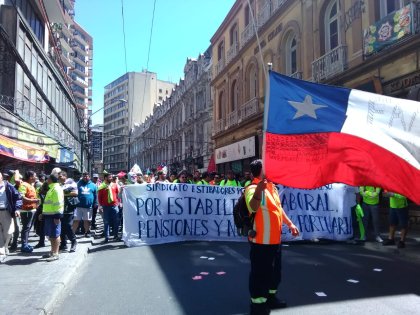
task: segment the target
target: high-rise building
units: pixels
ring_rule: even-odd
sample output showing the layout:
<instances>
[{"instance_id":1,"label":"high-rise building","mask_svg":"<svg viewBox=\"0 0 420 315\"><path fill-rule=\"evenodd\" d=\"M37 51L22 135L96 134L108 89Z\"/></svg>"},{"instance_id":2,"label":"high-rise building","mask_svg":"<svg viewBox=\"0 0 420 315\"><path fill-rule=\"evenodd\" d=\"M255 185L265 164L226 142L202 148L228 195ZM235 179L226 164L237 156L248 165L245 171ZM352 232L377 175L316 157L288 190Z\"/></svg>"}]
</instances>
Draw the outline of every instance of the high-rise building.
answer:
<instances>
[{"instance_id":1,"label":"high-rise building","mask_svg":"<svg viewBox=\"0 0 420 315\"><path fill-rule=\"evenodd\" d=\"M129 72L109 84L105 87L104 102L104 139L103 143L104 161L104 169L110 172L116 172L130 168L129 155L129 139L131 136L131 131L135 123L140 123L144 121L147 116L151 114L154 106L162 102L171 95L174 84L169 82L158 80L156 73L146 71L144 72Z\"/></svg>"},{"instance_id":2,"label":"high-rise building","mask_svg":"<svg viewBox=\"0 0 420 315\"><path fill-rule=\"evenodd\" d=\"M91 157L92 173L101 173L103 170L103 126L102 124L98 124L91 127Z\"/></svg>"},{"instance_id":3,"label":"high-rise building","mask_svg":"<svg viewBox=\"0 0 420 315\"><path fill-rule=\"evenodd\" d=\"M67 170L80 169L81 157L83 141L81 139L84 117L80 111L72 89L68 69L72 59L70 43L72 39L71 27L74 23L74 1L41 1L15 0L1 2L0 11L0 44L2 55L0 62L0 104L1 108L0 123L4 150L0 150L0 163L5 167L11 168L18 167L22 169L29 168L39 171L47 171L57 165Z\"/></svg>"}]
</instances>

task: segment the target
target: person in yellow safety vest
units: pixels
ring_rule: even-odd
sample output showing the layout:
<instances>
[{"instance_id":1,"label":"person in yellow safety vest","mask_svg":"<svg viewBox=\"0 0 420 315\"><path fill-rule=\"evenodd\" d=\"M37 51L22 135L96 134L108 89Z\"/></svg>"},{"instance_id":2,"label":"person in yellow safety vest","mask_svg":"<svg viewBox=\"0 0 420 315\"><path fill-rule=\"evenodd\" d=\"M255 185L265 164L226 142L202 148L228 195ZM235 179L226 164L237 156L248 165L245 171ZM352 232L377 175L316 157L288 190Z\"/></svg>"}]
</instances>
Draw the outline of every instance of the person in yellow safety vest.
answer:
<instances>
[{"instance_id":1,"label":"person in yellow safety vest","mask_svg":"<svg viewBox=\"0 0 420 315\"><path fill-rule=\"evenodd\" d=\"M61 186L58 182L58 177L55 173L51 173L51 174L48 178L49 189L45 197L42 211L42 215L41 219L44 220L44 227L45 235L49 237L51 244L51 252L48 254L43 256L43 258L47 258L47 261L53 261L59 259L59 251L61 228L61 224L60 219L62 216L64 209L64 195L63 190Z\"/></svg>"},{"instance_id":2,"label":"person in yellow safety vest","mask_svg":"<svg viewBox=\"0 0 420 315\"><path fill-rule=\"evenodd\" d=\"M379 199L381 188L377 187L367 186L360 186L359 191L362 198L362 204L361 204L363 211L364 215L362 219L363 225L367 235L367 233L370 217L372 217L372 221L373 229L375 236L375 240L380 243L384 242L383 241L380 235L379 212ZM363 241L367 240L365 236L362 240Z\"/></svg>"},{"instance_id":3,"label":"person in yellow safety vest","mask_svg":"<svg viewBox=\"0 0 420 315\"><path fill-rule=\"evenodd\" d=\"M262 160L256 160L250 163L250 171L254 177L253 181L245 190L245 198L249 213L254 214L253 229L249 235L251 268L249 279L249 287L251 298L251 315L262 314L270 314L270 309L283 308L287 306L286 302L279 300L276 296L277 288L281 280L281 245L282 225L286 224L294 237L299 235L299 231L283 210L278 192L274 184L263 178L262 173Z\"/></svg>"},{"instance_id":4,"label":"person in yellow safety vest","mask_svg":"<svg viewBox=\"0 0 420 315\"><path fill-rule=\"evenodd\" d=\"M395 241L394 239L396 228L399 224L401 229L401 233L400 240L397 245L398 248L405 248L405 240L407 235L409 220L409 214L408 201L406 197L400 194L391 192L384 192L384 196L389 197L390 199L389 222L389 234L388 239L384 240L383 244L384 246L395 245Z\"/></svg>"},{"instance_id":5,"label":"person in yellow safety vest","mask_svg":"<svg viewBox=\"0 0 420 315\"><path fill-rule=\"evenodd\" d=\"M198 185L209 185L210 179L211 181L210 174L206 171L202 173L201 180L195 183Z\"/></svg>"},{"instance_id":6,"label":"person in yellow safety vest","mask_svg":"<svg viewBox=\"0 0 420 315\"><path fill-rule=\"evenodd\" d=\"M219 185L222 186L226 186L241 187L241 185L239 181L235 178L235 175L233 171L232 170L228 170L226 173L227 178L222 180Z\"/></svg>"}]
</instances>

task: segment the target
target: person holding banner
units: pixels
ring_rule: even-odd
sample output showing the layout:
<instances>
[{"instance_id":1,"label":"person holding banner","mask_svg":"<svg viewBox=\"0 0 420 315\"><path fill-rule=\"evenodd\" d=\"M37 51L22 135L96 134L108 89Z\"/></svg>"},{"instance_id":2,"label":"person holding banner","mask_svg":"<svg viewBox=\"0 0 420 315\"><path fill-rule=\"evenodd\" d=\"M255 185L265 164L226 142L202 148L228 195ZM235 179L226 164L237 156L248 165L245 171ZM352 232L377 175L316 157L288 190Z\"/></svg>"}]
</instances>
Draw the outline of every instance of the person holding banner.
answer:
<instances>
[{"instance_id":1,"label":"person holding banner","mask_svg":"<svg viewBox=\"0 0 420 315\"><path fill-rule=\"evenodd\" d=\"M396 228L399 225L401 229L400 240L397 245L397 248L405 248L405 241L407 234L409 223L409 214L408 201L406 197L400 194L386 191L384 191L384 196L390 198L389 221L389 234L388 238L383 242L383 246L395 245L395 241L394 239Z\"/></svg>"},{"instance_id":2,"label":"person holding banner","mask_svg":"<svg viewBox=\"0 0 420 315\"><path fill-rule=\"evenodd\" d=\"M113 176L104 170L104 182L99 186L98 193L98 201L100 206L102 207L104 224L104 234L105 238L103 242L105 244L109 242L109 229L111 224L115 242L116 241L119 241L118 234L118 227L119 223L118 218L119 207L118 209L119 201L118 197L119 191L118 184L113 182Z\"/></svg>"},{"instance_id":3,"label":"person holding banner","mask_svg":"<svg viewBox=\"0 0 420 315\"><path fill-rule=\"evenodd\" d=\"M251 184L245 189L245 197L247 206L250 214L254 216L253 231L249 234L251 269L249 279L249 287L251 298L251 315L262 314L270 314L270 309L283 308L287 306L286 302L279 300L276 296L277 288L281 280L281 245L282 225L286 224L294 237L299 236L299 231L283 210L278 192L274 183L270 182L263 178L262 169L262 160L254 160L250 165L251 172L254 177Z\"/></svg>"},{"instance_id":4,"label":"person holding banner","mask_svg":"<svg viewBox=\"0 0 420 315\"><path fill-rule=\"evenodd\" d=\"M362 219L365 230L367 233L369 221L372 216L372 223L375 236L375 242L382 243L383 241L380 235L379 218L379 200L380 196L381 188L377 187L367 186L362 186L358 188L362 199L362 207L364 215ZM367 237L364 237L359 240L365 241Z\"/></svg>"}]
</instances>

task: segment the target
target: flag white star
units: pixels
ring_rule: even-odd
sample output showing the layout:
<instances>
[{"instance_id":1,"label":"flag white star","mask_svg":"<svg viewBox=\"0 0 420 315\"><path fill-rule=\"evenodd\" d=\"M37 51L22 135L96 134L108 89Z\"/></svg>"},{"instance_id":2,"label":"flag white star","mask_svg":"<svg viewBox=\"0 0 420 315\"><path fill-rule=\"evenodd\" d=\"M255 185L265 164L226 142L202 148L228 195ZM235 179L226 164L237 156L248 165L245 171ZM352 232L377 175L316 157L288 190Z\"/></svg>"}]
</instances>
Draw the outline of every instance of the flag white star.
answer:
<instances>
[{"instance_id":1,"label":"flag white star","mask_svg":"<svg viewBox=\"0 0 420 315\"><path fill-rule=\"evenodd\" d=\"M304 100L303 102L288 101L290 105L294 107L297 111L293 119L296 119L306 115L315 119L317 119L316 110L317 110L324 107L329 107L325 105L317 105L312 103L312 99L310 95L307 95Z\"/></svg>"}]
</instances>

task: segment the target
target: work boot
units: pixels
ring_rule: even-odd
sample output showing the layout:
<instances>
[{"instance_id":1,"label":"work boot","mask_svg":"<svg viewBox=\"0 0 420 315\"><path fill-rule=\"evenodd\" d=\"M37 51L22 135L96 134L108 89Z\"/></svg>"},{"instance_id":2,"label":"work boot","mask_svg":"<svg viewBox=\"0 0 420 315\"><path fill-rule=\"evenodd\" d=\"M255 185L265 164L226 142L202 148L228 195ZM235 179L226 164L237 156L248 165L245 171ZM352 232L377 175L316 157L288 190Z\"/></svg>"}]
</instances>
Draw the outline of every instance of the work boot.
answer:
<instances>
[{"instance_id":1,"label":"work boot","mask_svg":"<svg viewBox=\"0 0 420 315\"><path fill-rule=\"evenodd\" d=\"M77 241L75 240L71 242L70 252L75 252L76 250L77 245Z\"/></svg>"},{"instance_id":2,"label":"work boot","mask_svg":"<svg viewBox=\"0 0 420 315\"><path fill-rule=\"evenodd\" d=\"M278 298L273 294L269 294L267 300L267 304L270 309L277 309L286 308L287 306L287 305L286 301L281 300Z\"/></svg>"},{"instance_id":3,"label":"work boot","mask_svg":"<svg viewBox=\"0 0 420 315\"><path fill-rule=\"evenodd\" d=\"M250 306L250 315L269 315L270 313L270 309L267 304L268 303L251 303Z\"/></svg>"},{"instance_id":4,"label":"work boot","mask_svg":"<svg viewBox=\"0 0 420 315\"><path fill-rule=\"evenodd\" d=\"M34 247L35 249L45 247L45 243L44 242L41 242L37 243Z\"/></svg>"},{"instance_id":5,"label":"work boot","mask_svg":"<svg viewBox=\"0 0 420 315\"><path fill-rule=\"evenodd\" d=\"M60 244L59 249L59 251L67 251L68 249L67 244L63 243L65 244L61 243L63 244Z\"/></svg>"}]
</instances>

